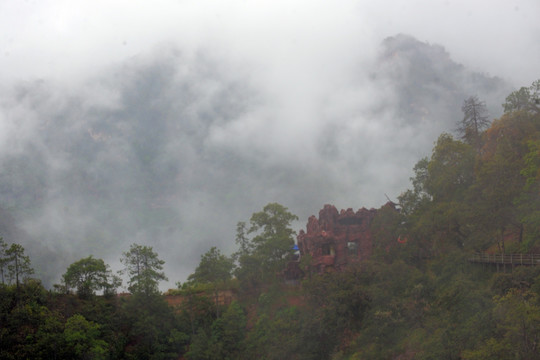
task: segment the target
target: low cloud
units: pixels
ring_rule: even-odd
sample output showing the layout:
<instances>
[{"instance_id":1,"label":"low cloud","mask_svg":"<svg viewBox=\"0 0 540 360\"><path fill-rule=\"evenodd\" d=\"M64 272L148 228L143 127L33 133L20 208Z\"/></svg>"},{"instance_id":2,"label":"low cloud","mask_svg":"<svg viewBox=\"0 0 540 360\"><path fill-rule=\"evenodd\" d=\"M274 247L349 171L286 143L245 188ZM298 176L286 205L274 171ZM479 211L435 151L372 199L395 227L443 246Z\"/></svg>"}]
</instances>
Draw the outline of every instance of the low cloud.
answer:
<instances>
[{"instance_id":1,"label":"low cloud","mask_svg":"<svg viewBox=\"0 0 540 360\"><path fill-rule=\"evenodd\" d=\"M504 81L468 70L453 61L443 47L424 43L401 34L385 41L377 49L345 62L345 72L333 70L320 78L310 80L321 61L297 63L285 56L282 65L290 68L277 77L259 72L256 65L243 67L232 59L219 59L211 51L189 52L171 44L108 67L76 87L49 81L27 82L3 90L0 116L2 129L0 199L3 207L10 211L22 233L21 237L47 285L57 281L70 263L91 254L119 267L118 258L134 242L152 246L166 262L166 272L172 283L184 280L197 264L201 253L216 245L226 252L233 252L236 222L244 221L269 202L280 202L301 218L301 224L328 202L343 208L377 207L406 189L413 165L423 156L429 155L433 143L442 131L451 132L461 115L461 102L474 93L497 109L510 88Z\"/></svg>"}]
</instances>

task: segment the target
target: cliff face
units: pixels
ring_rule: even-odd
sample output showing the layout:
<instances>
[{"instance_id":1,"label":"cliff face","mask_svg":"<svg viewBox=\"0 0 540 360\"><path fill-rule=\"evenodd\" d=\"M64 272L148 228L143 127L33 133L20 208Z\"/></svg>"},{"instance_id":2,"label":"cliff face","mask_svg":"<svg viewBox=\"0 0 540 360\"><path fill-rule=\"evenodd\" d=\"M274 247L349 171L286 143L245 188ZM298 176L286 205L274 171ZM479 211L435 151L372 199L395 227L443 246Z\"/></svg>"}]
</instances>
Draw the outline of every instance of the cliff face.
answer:
<instances>
[{"instance_id":1,"label":"cliff face","mask_svg":"<svg viewBox=\"0 0 540 360\"><path fill-rule=\"evenodd\" d=\"M305 231L301 230L297 238L299 250L302 257L308 253L312 258L312 267L319 272L339 270L350 263L361 261L370 257L372 253L372 238L369 226L376 213L375 209L369 209L362 208L355 212L350 208L339 212L333 205L325 205L319 213L318 219L314 216L310 217Z\"/></svg>"}]
</instances>

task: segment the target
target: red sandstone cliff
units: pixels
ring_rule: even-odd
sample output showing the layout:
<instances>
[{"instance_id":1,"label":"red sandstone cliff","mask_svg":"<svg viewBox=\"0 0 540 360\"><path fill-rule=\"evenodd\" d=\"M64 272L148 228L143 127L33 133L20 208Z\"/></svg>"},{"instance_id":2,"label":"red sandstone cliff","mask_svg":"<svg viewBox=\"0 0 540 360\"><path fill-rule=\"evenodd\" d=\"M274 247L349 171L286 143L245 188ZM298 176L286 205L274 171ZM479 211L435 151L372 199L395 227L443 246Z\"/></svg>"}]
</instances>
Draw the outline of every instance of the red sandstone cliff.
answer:
<instances>
[{"instance_id":1,"label":"red sandstone cliff","mask_svg":"<svg viewBox=\"0 0 540 360\"><path fill-rule=\"evenodd\" d=\"M372 253L372 238L369 226L376 213L375 209L367 209L363 208L355 212L350 208L339 212L333 205L325 205L319 213L318 219L314 216L310 216L305 233L302 229L297 237L298 245L301 256L308 254L312 256L312 266L318 273L334 269L338 270L350 263L364 260L370 257Z\"/></svg>"}]
</instances>

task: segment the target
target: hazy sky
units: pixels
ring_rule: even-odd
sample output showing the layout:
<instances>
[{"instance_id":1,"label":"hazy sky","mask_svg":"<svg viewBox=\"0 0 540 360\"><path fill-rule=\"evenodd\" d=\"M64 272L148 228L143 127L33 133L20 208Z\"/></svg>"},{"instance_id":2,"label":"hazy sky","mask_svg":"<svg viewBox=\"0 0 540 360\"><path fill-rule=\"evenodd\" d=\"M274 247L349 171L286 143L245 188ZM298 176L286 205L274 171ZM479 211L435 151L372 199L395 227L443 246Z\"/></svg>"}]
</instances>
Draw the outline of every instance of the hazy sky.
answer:
<instances>
[{"instance_id":1,"label":"hazy sky","mask_svg":"<svg viewBox=\"0 0 540 360\"><path fill-rule=\"evenodd\" d=\"M300 227L327 202L341 208L377 207L406 189L413 164L428 153L439 132L453 130L453 125L424 126L433 120L430 113L413 125L396 121L396 105L404 96L388 83L399 76L400 67L390 69L378 63L383 39L402 33L410 35L423 43L442 45L452 60L470 70L501 78L513 87L527 86L540 77L540 1L348 1L296 0L92 1L0 1L0 155L4 160L3 179L9 176L5 161L22 172L19 159L27 159L29 170L46 176L30 185L40 202L38 211L26 211L18 221L20 226L49 250L66 252L57 268L61 269L90 252L114 265L120 254L134 241L154 246L166 261L170 282L183 281L196 265L199 255L215 244L228 253L234 250L235 224L274 200L283 204L300 217ZM140 210L158 212L156 221L140 214ZM392 77L374 79L373 73L393 73ZM4 205L17 196L3 198ZM158 126L149 126L149 118ZM77 180L77 168L83 171Z\"/></svg>"},{"instance_id":2,"label":"hazy sky","mask_svg":"<svg viewBox=\"0 0 540 360\"><path fill-rule=\"evenodd\" d=\"M335 2L318 0L269 1L223 0L165 1L7 1L0 1L0 51L3 79L53 78L68 82L91 76L103 67L150 50L158 44L173 43L191 51L211 50L228 59L245 62L260 69L265 81L295 74L305 87L343 74L355 55L372 51L382 38L400 33L410 34L419 40L441 44L446 47L456 61L492 74L509 78L519 83L528 83L532 74L538 74L537 61L540 57L538 41L540 30L538 19L540 4L536 0L522 1L501 0L497 1L352 1L346 0Z\"/></svg>"}]
</instances>

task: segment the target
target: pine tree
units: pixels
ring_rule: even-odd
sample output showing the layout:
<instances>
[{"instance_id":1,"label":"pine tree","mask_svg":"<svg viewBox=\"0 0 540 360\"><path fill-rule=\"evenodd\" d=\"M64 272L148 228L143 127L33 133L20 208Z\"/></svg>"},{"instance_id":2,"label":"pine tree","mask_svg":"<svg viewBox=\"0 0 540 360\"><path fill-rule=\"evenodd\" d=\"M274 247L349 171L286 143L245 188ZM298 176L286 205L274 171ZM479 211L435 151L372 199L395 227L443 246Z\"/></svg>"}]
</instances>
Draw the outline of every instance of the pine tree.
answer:
<instances>
[{"instance_id":1,"label":"pine tree","mask_svg":"<svg viewBox=\"0 0 540 360\"><path fill-rule=\"evenodd\" d=\"M474 147L479 153L482 145L482 133L490 124L487 109L484 101L480 101L477 96L472 96L465 100L462 109L464 115L463 119L459 122L458 133L461 139L473 147Z\"/></svg>"},{"instance_id":2,"label":"pine tree","mask_svg":"<svg viewBox=\"0 0 540 360\"><path fill-rule=\"evenodd\" d=\"M7 251L7 245L4 241L2 237L0 237L0 280L2 284L5 284L5 276L7 271L7 267L9 262L9 259L6 253Z\"/></svg>"},{"instance_id":3,"label":"pine tree","mask_svg":"<svg viewBox=\"0 0 540 360\"><path fill-rule=\"evenodd\" d=\"M15 278L15 283L18 289L20 281L26 278L30 275L34 273L34 271L30 264L30 260L28 256L24 254L25 248L18 244L12 244L6 251L8 262L8 276L11 283Z\"/></svg>"},{"instance_id":4,"label":"pine tree","mask_svg":"<svg viewBox=\"0 0 540 360\"><path fill-rule=\"evenodd\" d=\"M132 244L129 251L124 253L121 261L125 267L125 271L129 276L129 285L128 289L133 293L143 294L147 296L158 293L158 285L160 280L167 280L167 278L162 270L163 268L164 261L159 259L157 253L153 252L152 247L137 245L139 244Z\"/></svg>"}]
</instances>

